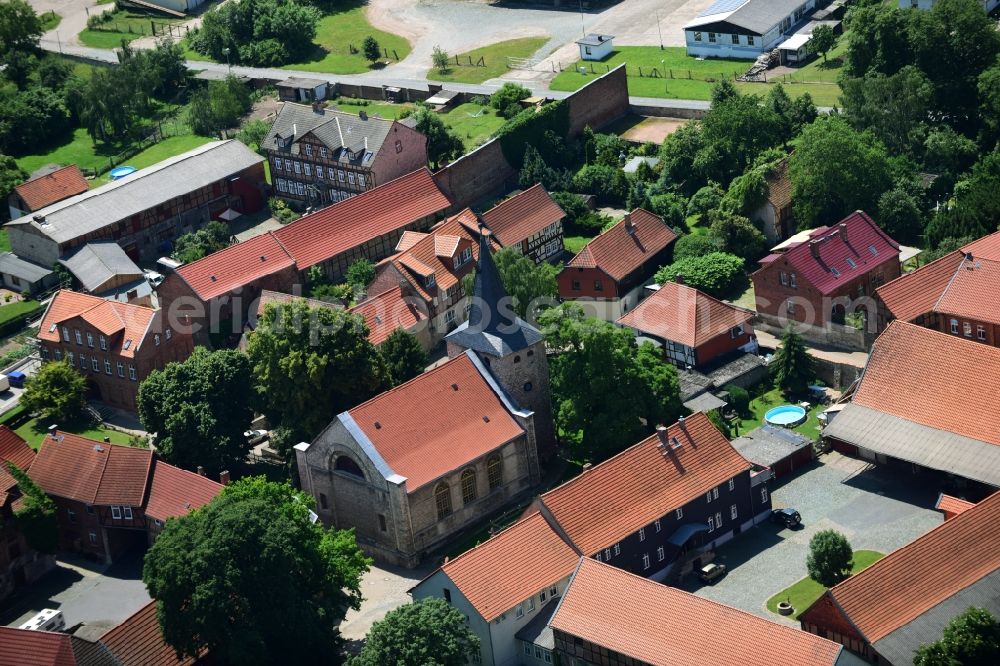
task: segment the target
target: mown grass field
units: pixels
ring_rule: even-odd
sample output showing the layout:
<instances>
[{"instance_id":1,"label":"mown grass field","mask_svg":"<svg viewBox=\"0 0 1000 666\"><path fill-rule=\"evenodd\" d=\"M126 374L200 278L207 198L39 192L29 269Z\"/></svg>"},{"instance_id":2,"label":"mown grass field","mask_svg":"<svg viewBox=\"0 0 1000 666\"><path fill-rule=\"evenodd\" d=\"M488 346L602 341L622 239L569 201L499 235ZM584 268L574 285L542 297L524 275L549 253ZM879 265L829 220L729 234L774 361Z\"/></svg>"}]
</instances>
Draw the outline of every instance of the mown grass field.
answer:
<instances>
[{"instance_id":1,"label":"mown grass field","mask_svg":"<svg viewBox=\"0 0 1000 666\"><path fill-rule=\"evenodd\" d=\"M103 440L107 436L113 444L129 444L129 436L122 432L102 427L84 427L59 424L61 430L99 441ZM36 450L40 447L47 433L48 422L42 422L37 419L31 419L15 429L16 433L26 440L29 446Z\"/></svg>"},{"instance_id":2,"label":"mown grass field","mask_svg":"<svg viewBox=\"0 0 1000 666\"><path fill-rule=\"evenodd\" d=\"M752 416L741 420L739 426L739 435L764 425L764 416L767 411L775 407L791 403L781 393L779 389L773 389L762 396L751 399L749 407ZM791 429L795 432L814 440L819 436L819 427L818 414L826 408L822 404L812 404L808 410L806 420L801 424Z\"/></svg>"},{"instance_id":3,"label":"mown grass field","mask_svg":"<svg viewBox=\"0 0 1000 666\"><path fill-rule=\"evenodd\" d=\"M152 21L161 24L175 24L184 20L179 18L124 9L117 9L110 12L107 22L103 23L100 29L85 29L79 33L78 37L84 45L95 48L110 49L120 48L122 40L129 41L153 34Z\"/></svg>"},{"instance_id":4,"label":"mown grass field","mask_svg":"<svg viewBox=\"0 0 1000 666\"><path fill-rule=\"evenodd\" d=\"M467 102L439 115L445 124L458 135L467 151L479 145L495 132L506 120L497 114L493 108ZM333 101L338 110L353 113L363 110L370 115L377 114L383 118L398 118L404 111L416 109L415 105L372 102L367 104L362 100L354 100L350 98L339 98Z\"/></svg>"},{"instance_id":5,"label":"mown grass field","mask_svg":"<svg viewBox=\"0 0 1000 666\"><path fill-rule=\"evenodd\" d=\"M766 603L766 607L773 613L777 614L777 604L782 601L788 601L792 606L794 611L790 618L795 619L823 594L826 588L808 576L770 598ZM885 555L876 551L864 550L859 550L854 552L852 575L856 574L872 565Z\"/></svg>"},{"instance_id":6,"label":"mown grass field","mask_svg":"<svg viewBox=\"0 0 1000 666\"><path fill-rule=\"evenodd\" d=\"M363 40L368 36L373 36L388 53L388 61L403 60L411 51L410 43L403 37L374 28L368 20L365 11L365 3L359 0L352 0L338 5L339 9L323 17L317 26L316 47L312 56L305 61L287 64L283 68L337 74L363 73L372 69L372 65L365 57L362 51ZM351 45L357 52L351 53Z\"/></svg>"},{"instance_id":7,"label":"mown grass field","mask_svg":"<svg viewBox=\"0 0 1000 666\"><path fill-rule=\"evenodd\" d=\"M577 61L571 66L564 65L564 71L557 75L550 85L552 90L573 91L621 64L627 64L629 95L656 98L709 100L714 84L723 79L732 80L747 70L752 63L744 60L710 59L701 60L687 55L684 47L668 47L662 50L658 47L623 46L614 50L609 58L599 63ZM792 98L808 91L818 106L832 106L836 103L841 91L835 82L839 70L836 59L846 47L846 40L841 38L842 43L830 55L835 61L822 68L822 59L816 60L785 78L784 87ZM764 94L778 79L770 79L768 83L736 83L739 90L748 93ZM581 74L578 68L584 68L585 73ZM819 83L802 83L815 81Z\"/></svg>"},{"instance_id":8,"label":"mown grass field","mask_svg":"<svg viewBox=\"0 0 1000 666\"><path fill-rule=\"evenodd\" d=\"M133 166L138 170L155 164L170 157L175 156L214 140L213 138L198 135L189 134L169 137L160 142L155 144L124 161L124 165ZM110 175L106 173L90 183L92 187L98 186L110 182Z\"/></svg>"},{"instance_id":9,"label":"mown grass field","mask_svg":"<svg viewBox=\"0 0 1000 666\"><path fill-rule=\"evenodd\" d=\"M507 72L507 57L526 58L530 57L536 52L549 40L545 37L529 37L503 41L451 56L449 68L443 73L434 67L427 72L427 79L448 82L478 83L500 76ZM482 59L484 66L475 66Z\"/></svg>"}]
</instances>

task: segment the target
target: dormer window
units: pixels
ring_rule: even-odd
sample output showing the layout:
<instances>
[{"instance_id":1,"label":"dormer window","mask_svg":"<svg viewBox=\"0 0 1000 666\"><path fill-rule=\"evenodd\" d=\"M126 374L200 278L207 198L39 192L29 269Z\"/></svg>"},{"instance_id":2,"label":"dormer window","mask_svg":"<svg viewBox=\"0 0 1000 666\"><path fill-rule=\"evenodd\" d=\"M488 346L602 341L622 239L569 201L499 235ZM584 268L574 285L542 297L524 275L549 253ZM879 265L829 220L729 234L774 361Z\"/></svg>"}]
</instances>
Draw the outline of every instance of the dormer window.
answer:
<instances>
[{"instance_id":1,"label":"dormer window","mask_svg":"<svg viewBox=\"0 0 1000 666\"><path fill-rule=\"evenodd\" d=\"M436 286L436 282L435 275L432 274L424 277L424 284L426 288L433 288Z\"/></svg>"}]
</instances>

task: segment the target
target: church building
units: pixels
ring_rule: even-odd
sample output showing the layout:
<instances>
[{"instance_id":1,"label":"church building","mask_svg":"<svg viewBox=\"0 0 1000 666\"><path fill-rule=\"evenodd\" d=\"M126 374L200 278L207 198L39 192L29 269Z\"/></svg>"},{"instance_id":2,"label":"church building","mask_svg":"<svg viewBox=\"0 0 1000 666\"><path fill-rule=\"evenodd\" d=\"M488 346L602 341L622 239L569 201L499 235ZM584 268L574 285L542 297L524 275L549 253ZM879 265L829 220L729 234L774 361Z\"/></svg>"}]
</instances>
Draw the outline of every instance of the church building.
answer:
<instances>
[{"instance_id":1,"label":"church building","mask_svg":"<svg viewBox=\"0 0 1000 666\"><path fill-rule=\"evenodd\" d=\"M488 233L480 237L480 258L469 320L447 336L449 361L338 416L311 442L296 445L296 461L303 489L316 499L316 511L326 525L355 529L360 547L382 562L411 568L457 533L529 497L540 480L539 452L544 441L551 451L552 426L548 392L548 372L541 332L514 315L490 253Z\"/></svg>"}]
</instances>

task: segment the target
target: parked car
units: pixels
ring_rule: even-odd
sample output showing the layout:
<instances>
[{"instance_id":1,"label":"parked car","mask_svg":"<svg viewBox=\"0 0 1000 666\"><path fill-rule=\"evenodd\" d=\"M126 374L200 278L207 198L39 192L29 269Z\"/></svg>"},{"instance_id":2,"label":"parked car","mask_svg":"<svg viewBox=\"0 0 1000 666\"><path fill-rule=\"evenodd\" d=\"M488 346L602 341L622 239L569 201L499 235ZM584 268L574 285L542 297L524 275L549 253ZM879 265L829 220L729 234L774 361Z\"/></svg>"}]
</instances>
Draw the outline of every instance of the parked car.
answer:
<instances>
[{"instance_id":1,"label":"parked car","mask_svg":"<svg viewBox=\"0 0 1000 666\"><path fill-rule=\"evenodd\" d=\"M801 522L801 516L799 512L792 508L781 508L772 510L771 517L772 522L781 523L790 528L798 526Z\"/></svg>"},{"instance_id":2,"label":"parked car","mask_svg":"<svg viewBox=\"0 0 1000 666\"><path fill-rule=\"evenodd\" d=\"M726 566L723 564L710 563L702 567L699 571L699 578L704 582L709 583L714 581L724 575L727 570Z\"/></svg>"},{"instance_id":3,"label":"parked car","mask_svg":"<svg viewBox=\"0 0 1000 666\"><path fill-rule=\"evenodd\" d=\"M164 281L165 277L161 274L157 272L150 270L143 270L144 274L148 282L152 287L156 288Z\"/></svg>"},{"instance_id":4,"label":"parked car","mask_svg":"<svg viewBox=\"0 0 1000 666\"><path fill-rule=\"evenodd\" d=\"M253 429L245 432L244 435L251 446L255 446L267 440L269 436L268 431L260 429Z\"/></svg>"}]
</instances>

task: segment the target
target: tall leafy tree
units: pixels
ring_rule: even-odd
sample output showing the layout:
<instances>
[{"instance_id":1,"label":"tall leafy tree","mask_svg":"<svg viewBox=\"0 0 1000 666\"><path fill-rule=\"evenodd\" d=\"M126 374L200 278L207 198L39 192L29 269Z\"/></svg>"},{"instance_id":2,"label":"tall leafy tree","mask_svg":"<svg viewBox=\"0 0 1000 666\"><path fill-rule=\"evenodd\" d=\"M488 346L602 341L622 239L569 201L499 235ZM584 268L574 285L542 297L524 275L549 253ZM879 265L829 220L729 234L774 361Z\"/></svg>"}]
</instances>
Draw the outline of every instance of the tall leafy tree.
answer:
<instances>
[{"instance_id":1,"label":"tall leafy tree","mask_svg":"<svg viewBox=\"0 0 1000 666\"><path fill-rule=\"evenodd\" d=\"M23 471L10 462L6 462L6 467L9 474L14 477L23 499L14 510L15 524L27 541L29 546L37 551L47 554L54 554L58 547L58 527L56 515L57 508L53 500Z\"/></svg>"},{"instance_id":2,"label":"tall leafy tree","mask_svg":"<svg viewBox=\"0 0 1000 666\"><path fill-rule=\"evenodd\" d=\"M82 418L86 405L85 395L86 381L83 375L69 365L68 360L44 362L37 374L27 380L24 391L20 399L20 404L30 412L42 414L46 421L60 423L75 422Z\"/></svg>"},{"instance_id":3,"label":"tall leafy tree","mask_svg":"<svg viewBox=\"0 0 1000 666\"><path fill-rule=\"evenodd\" d=\"M832 27L824 24L820 24L813 31L807 47L810 53L818 54L822 55L825 64L827 61L827 55L836 45L838 38Z\"/></svg>"},{"instance_id":4,"label":"tall leafy tree","mask_svg":"<svg viewBox=\"0 0 1000 666\"><path fill-rule=\"evenodd\" d=\"M650 342L646 341L639 345L635 355L636 367L640 378L647 391L638 397L643 406L642 417L648 426L673 423L685 410L680 400L679 383L676 367L664 361L662 351Z\"/></svg>"},{"instance_id":5,"label":"tall leafy tree","mask_svg":"<svg viewBox=\"0 0 1000 666\"><path fill-rule=\"evenodd\" d=\"M892 178L890 161L885 146L868 132L859 132L851 128L843 118L832 116L819 119L804 129L797 148L790 158L789 168L795 216L801 228L809 228L835 222L855 209L873 211L880 195L890 187Z\"/></svg>"},{"instance_id":6,"label":"tall leafy tree","mask_svg":"<svg viewBox=\"0 0 1000 666\"><path fill-rule=\"evenodd\" d=\"M376 273L375 265L366 258L362 258L355 261L349 266L345 276L346 282L357 291L362 291L366 289L371 282L375 279Z\"/></svg>"},{"instance_id":7,"label":"tall leafy tree","mask_svg":"<svg viewBox=\"0 0 1000 666\"><path fill-rule=\"evenodd\" d=\"M399 666L464 666L472 655L478 655L480 641L476 634L471 631L463 614L457 609L441 599L431 598L407 604L389 612L383 620L375 622L368 634L361 652L348 662L348 666L382 666L388 664Z\"/></svg>"},{"instance_id":8,"label":"tall leafy tree","mask_svg":"<svg viewBox=\"0 0 1000 666\"><path fill-rule=\"evenodd\" d=\"M299 441L312 438L337 414L373 396L383 387L384 373L378 352L368 339L368 330L362 318L343 311L320 307L312 308L302 299L286 304L268 305L249 339L247 351L252 366L257 405L273 426L283 425L296 433Z\"/></svg>"},{"instance_id":9,"label":"tall leafy tree","mask_svg":"<svg viewBox=\"0 0 1000 666\"><path fill-rule=\"evenodd\" d=\"M195 657L204 648L222 664L316 663L335 660L336 628L349 608L359 609L362 598L360 582L371 561L358 549L353 531L329 530L311 518L312 498L286 484L273 483L258 477L242 479L227 487L206 506L182 518L171 519L145 557L143 579L151 596L157 600L157 617L165 640L182 656Z\"/></svg>"},{"instance_id":10,"label":"tall leafy tree","mask_svg":"<svg viewBox=\"0 0 1000 666\"><path fill-rule=\"evenodd\" d=\"M808 573L811 578L825 587L830 587L848 577L852 571L853 551L846 537L842 534L834 530L822 530L814 535L810 541L806 564Z\"/></svg>"},{"instance_id":11,"label":"tall leafy tree","mask_svg":"<svg viewBox=\"0 0 1000 666\"><path fill-rule=\"evenodd\" d=\"M678 281L682 278L685 284L705 292L717 298L728 298L746 286L747 280L744 268L745 261L740 257L715 250L703 255L686 257L659 269L655 275L656 282Z\"/></svg>"},{"instance_id":12,"label":"tall leafy tree","mask_svg":"<svg viewBox=\"0 0 1000 666\"><path fill-rule=\"evenodd\" d=\"M971 607L966 611L952 619L945 628L942 637L936 641L920 646L914 658L914 666L991 666L1000 662L1000 624L990 612L983 608Z\"/></svg>"},{"instance_id":13,"label":"tall leafy tree","mask_svg":"<svg viewBox=\"0 0 1000 666\"><path fill-rule=\"evenodd\" d=\"M29 175L24 169L22 169L12 157L5 155L0 155L0 198L5 200L14 189L17 186L28 179Z\"/></svg>"},{"instance_id":14,"label":"tall leafy tree","mask_svg":"<svg viewBox=\"0 0 1000 666\"><path fill-rule=\"evenodd\" d=\"M916 199L908 192L901 188L895 188L882 194L879 200L876 219L880 227L888 233L897 242L910 245L921 245L923 232L923 214Z\"/></svg>"},{"instance_id":15,"label":"tall leafy tree","mask_svg":"<svg viewBox=\"0 0 1000 666\"><path fill-rule=\"evenodd\" d=\"M227 469L245 459L250 447L244 435L254 416L251 408L252 380L249 360L237 350L210 351L199 346L186 361L171 363L161 370L154 370L140 385L138 399L139 417L147 431L156 433L155 446L162 457L170 463L191 470L201 466L214 472Z\"/></svg>"},{"instance_id":16,"label":"tall leafy tree","mask_svg":"<svg viewBox=\"0 0 1000 666\"><path fill-rule=\"evenodd\" d=\"M381 48L377 40L373 36L369 35L363 40L362 50L366 59L373 63L381 57Z\"/></svg>"},{"instance_id":17,"label":"tall leafy tree","mask_svg":"<svg viewBox=\"0 0 1000 666\"><path fill-rule=\"evenodd\" d=\"M186 263L190 263L229 246L232 239L232 233L227 225L218 221L211 221L201 229L179 236L176 242L173 257L179 261Z\"/></svg>"},{"instance_id":18,"label":"tall leafy tree","mask_svg":"<svg viewBox=\"0 0 1000 666\"><path fill-rule=\"evenodd\" d=\"M973 167L970 173L956 184L954 198L948 207L938 212L927 227L927 240L932 247L936 247L945 237L982 236L997 229L997 221L1000 217L1000 150L995 150L980 159Z\"/></svg>"},{"instance_id":19,"label":"tall leafy tree","mask_svg":"<svg viewBox=\"0 0 1000 666\"><path fill-rule=\"evenodd\" d=\"M43 33L41 21L36 13L29 3L24 0L4 0L0 5L0 58L5 62L13 55L19 53L32 53L37 51L40 38Z\"/></svg>"},{"instance_id":20,"label":"tall leafy tree","mask_svg":"<svg viewBox=\"0 0 1000 666\"><path fill-rule=\"evenodd\" d=\"M388 386L397 386L421 374L429 362L428 355L423 349L414 335L401 328L397 328L378 348L384 362Z\"/></svg>"},{"instance_id":21,"label":"tall leafy tree","mask_svg":"<svg viewBox=\"0 0 1000 666\"><path fill-rule=\"evenodd\" d=\"M860 130L868 129L895 155L919 148L924 133L919 130L927 120L934 93L933 87L927 77L916 67L908 65L892 75L870 74L862 78L846 79L841 82L843 90L842 100L845 115L853 127Z\"/></svg>"},{"instance_id":22,"label":"tall leafy tree","mask_svg":"<svg viewBox=\"0 0 1000 666\"><path fill-rule=\"evenodd\" d=\"M428 160L437 168L442 161L449 161L462 153L464 147L462 141L451 129L446 126L440 116L427 108L419 108L414 117L416 121L415 129L427 137L427 148Z\"/></svg>"},{"instance_id":23,"label":"tall leafy tree","mask_svg":"<svg viewBox=\"0 0 1000 666\"><path fill-rule=\"evenodd\" d=\"M815 365L805 346L802 337L789 325L781 339L781 346L776 352L769 366L776 383L785 395L790 396L802 395L806 393L809 385L815 378Z\"/></svg>"}]
</instances>

